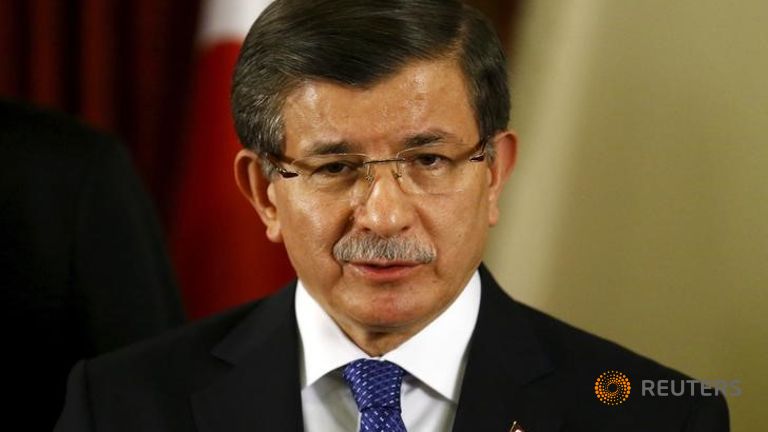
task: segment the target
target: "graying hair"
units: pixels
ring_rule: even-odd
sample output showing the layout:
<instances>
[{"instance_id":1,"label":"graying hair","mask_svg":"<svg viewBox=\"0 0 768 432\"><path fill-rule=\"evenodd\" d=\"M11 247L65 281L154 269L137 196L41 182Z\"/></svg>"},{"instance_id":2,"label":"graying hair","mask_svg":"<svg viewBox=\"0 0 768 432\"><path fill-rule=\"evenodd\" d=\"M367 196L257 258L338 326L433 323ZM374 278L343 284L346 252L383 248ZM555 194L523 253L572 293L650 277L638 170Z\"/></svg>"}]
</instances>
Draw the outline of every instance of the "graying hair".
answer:
<instances>
[{"instance_id":1,"label":"graying hair","mask_svg":"<svg viewBox=\"0 0 768 432\"><path fill-rule=\"evenodd\" d=\"M505 58L496 33L482 14L458 0L275 0L261 15L252 26L243 44L235 69L231 94L235 126L242 144L258 154L267 153L279 156L283 154L284 133L281 113L286 95L308 80L320 80L365 88L395 73L410 61L455 57L463 70L480 135L487 137L507 128L510 107ZM265 167L265 174L272 176L272 167ZM492 159L493 147L488 145L488 156Z\"/></svg>"}]
</instances>

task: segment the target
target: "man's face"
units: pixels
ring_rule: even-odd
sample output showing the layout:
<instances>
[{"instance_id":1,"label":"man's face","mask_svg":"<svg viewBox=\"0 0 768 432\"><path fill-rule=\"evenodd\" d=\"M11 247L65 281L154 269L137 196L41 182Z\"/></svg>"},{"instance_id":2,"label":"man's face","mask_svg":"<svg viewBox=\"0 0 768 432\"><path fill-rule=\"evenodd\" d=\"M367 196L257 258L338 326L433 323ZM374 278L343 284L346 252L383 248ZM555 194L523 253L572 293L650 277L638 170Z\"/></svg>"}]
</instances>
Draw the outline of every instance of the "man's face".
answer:
<instances>
[{"instance_id":1,"label":"man's face","mask_svg":"<svg viewBox=\"0 0 768 432\"><path fill-rule=\"evenodd\" d=\"M285 179L277 175L267 188L268 208L260 210L272 240L284 242L293 266L309 292L343 329L360 329L371 332L407 332L420 329L442 312L455 299L479 265L489 226L496 223L498 194L511 161L500 170L498 160L491 166L486 162L465 162L459 188L449 194L411 194L393 172L395 164L377 164L373 167L374 181L359 180L363 193L332 199L309 188L300 177ZM364 89L317 81L307 82L289 95L283 109L286 158L294 160L310 155L320 147L345 147L344 152L365 154L376 159L387 159L423 137L438 135L470 152L480 138L462 73L455 61L411 62L397 74ZM334 247L340 243L353 244L361 237L417 243L420 250L432 252L434 259L427 263L412 259L388 260L382 257L342 261L334 256ZM499 152L502 159L514 154L514 136L506 132L497 145L509 145L512 150Z\"/></svg>"}]
</instances>

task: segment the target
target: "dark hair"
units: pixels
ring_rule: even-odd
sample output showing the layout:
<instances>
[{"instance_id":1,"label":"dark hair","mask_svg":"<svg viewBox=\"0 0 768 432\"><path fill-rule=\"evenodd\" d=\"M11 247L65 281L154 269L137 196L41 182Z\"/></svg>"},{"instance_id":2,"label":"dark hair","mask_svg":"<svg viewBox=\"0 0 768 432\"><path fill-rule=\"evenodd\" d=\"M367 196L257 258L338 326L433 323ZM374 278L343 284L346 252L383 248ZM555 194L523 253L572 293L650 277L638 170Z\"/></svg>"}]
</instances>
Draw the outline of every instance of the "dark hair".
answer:
<instances>
[{"instance_id":1,"label":"dark hair","mask_svg":"<svg viewBox=\"0 0 768 432\"><path fill-rule=\"evenodd\" d=\"M275 0L261 15L252 26L244 42L236 65L231 96L236 129L242 144L258 153L266 152L281 156L284 138L281 114L284 100L291 91L307 80L326 80L354 86L369 86L395 73L410 61L456 58L464 73L481 137L485 137L507 128L510 106L506 70L506 60L495 32L482 14L458 0Z\"/></svg>"}]
</instances>

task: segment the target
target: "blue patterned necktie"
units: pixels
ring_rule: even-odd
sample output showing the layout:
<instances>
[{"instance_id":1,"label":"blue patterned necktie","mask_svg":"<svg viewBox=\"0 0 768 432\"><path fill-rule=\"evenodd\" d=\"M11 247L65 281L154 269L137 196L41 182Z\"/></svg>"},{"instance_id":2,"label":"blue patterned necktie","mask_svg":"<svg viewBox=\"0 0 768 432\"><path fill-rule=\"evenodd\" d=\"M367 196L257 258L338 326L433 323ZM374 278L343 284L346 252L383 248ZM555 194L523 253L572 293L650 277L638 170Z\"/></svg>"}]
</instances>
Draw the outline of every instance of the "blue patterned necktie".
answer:
<instances>
[{"instance_id":1,"label":"blue patterned necktie","mask_svg":"<svg viewBox=\"0 0 768 432\"><path fill-rule=\"evenodd\" d=\"M395 364L388 361L384 361L365 359L360 359L349 363L344 369L343 376L349 386L361 414L360 427L359 432L407 432L401 416L400 396L402 379L405 371Z\"/></svg>"}]
</instances>

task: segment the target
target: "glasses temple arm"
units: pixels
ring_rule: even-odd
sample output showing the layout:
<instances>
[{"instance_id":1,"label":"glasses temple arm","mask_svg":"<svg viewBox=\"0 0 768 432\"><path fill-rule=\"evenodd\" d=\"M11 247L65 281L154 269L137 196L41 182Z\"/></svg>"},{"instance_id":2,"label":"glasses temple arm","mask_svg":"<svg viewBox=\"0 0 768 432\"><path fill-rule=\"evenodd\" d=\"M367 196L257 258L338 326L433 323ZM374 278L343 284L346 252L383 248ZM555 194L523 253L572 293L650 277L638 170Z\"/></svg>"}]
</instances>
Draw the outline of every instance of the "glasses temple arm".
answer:
<instances>
[{"instance_id":1,"label":"glasses temple arm","mask_svg":"<svg viewBox=\"0 0 768 432\"><path fill-rule=\"evenodd\" d=\"M289 178L298 177L299 173L287 170L281 166L281 162L274 154L264 152L262 155L274 168L283 178Z\"/></svg>"}]
</instances>

